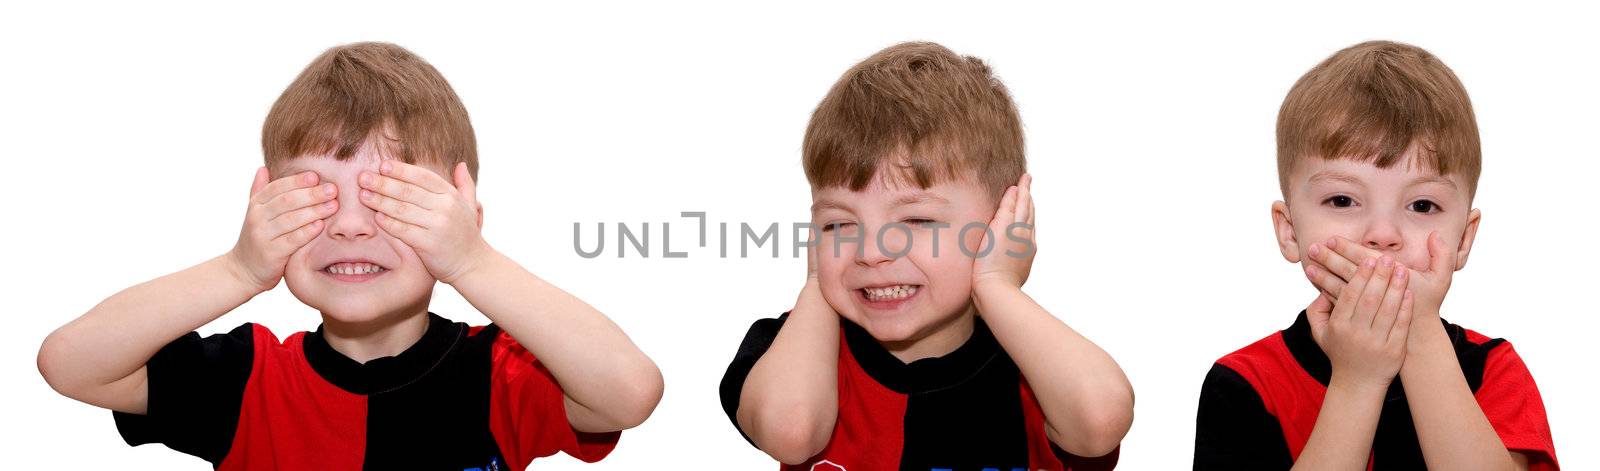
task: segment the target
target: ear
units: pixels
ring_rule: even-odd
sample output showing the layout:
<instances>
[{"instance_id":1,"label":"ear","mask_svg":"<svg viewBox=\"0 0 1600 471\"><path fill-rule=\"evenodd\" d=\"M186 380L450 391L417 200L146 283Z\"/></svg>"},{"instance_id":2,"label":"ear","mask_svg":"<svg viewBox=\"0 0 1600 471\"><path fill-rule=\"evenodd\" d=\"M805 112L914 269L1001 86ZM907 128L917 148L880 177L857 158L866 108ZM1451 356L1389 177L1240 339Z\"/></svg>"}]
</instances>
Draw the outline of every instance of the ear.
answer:
<instances>
[{"instance_id":1,"label":"ear","mask_svg":"<svg viewBox=\"0 0 1600 471\"><path fill-rule=\"evenodd\" d=\"M1475 208L1469 212L1466 226L1465 226L1456 255L1456 259L1455 270L1459 271L1466 265L1471 249L1475 240L1476 234L1481 218L1481 213L1479 209Z\"/></svg>"},{"instance_id":2,"label":"ear","mask_svg":"<svg viewBox=\"0 0 1600 471\"><path fill-rule=\"evenodd\" d=\"M1271 209L1272 218L1277 242L1281 253L1285 260L1291 263L1299 263L1301 259L1300 249L1295 234L1286 203L1280 200L1273 203Z\"/></svg>"}]
</instances>

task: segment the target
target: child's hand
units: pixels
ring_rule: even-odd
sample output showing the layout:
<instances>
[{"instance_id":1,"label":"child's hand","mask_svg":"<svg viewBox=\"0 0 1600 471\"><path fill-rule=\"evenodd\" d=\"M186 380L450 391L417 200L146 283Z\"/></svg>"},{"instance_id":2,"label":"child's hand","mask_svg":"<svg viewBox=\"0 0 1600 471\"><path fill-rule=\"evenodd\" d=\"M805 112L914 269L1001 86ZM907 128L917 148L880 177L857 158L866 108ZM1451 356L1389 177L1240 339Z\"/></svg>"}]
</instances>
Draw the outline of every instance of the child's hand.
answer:
<instances>
[{"instance_id":1,"label":"child's hand","mask_svg":"<svg viewBox=\"0 0 1600 471\"><path fill-rule=\"evenodd\" d=\"M1314 339L1331 360L1334 381L1358 387L1387 388L1404 362L1415 297L1407 287L1411 277L1408 270L1388 257L1378 259L1366 258L1349 283L1345 284L1336 300L1322 293L1306 310Z\"/></svg>"},{"instance_id":2,"label":"child's hand","mask_svg":"<svg viewBox=\"0 0 1600 471\"><path fill-rule=\"evenodd\" d=\"M384 160L380 165L380 175L362 171L358 178L362 203L378 212L375 218L382 229L416 252L429 272L437 279L448 284L457 280L491 251L481 235L481 211L475 196L475 185L465 163L458 163L453 172L454 185L428 169L394 160Z\"/></svg>"},{"instance_id":3,"label":"child's hand","mask_svg":"<svg viewBox=\"0 0 1600 471\"><path fill-rule=\"evenodd\" d=\"M973 280L974 287L986 283L999 283L1005 286L1020 288L1028 278L1036 251L1034 240L1034 218L1031 194L1031 175L1024 173L1016 186L1009 188L1003 197L991 222L985 240L981 240L978 247L979 252L987 245L993 245L989 252L974 259Z\"/></svg>"},{"instance_id":4,"label":"child's hand","mask_svg":"<svg viewBox=\"0 0 1600 471\"><path fill-rule=\"evenodd\" d=\"M316 237L324 229L323 219L334 214L338 207L336 186L330 183L318 185L318 175L313 172L306 172L270 181L268 170L264 167L257 170L250 192L250 202L239 238L235 246L227 255L244 282L262 291L272 289L283 276L289 256Z\"/></svg>"},{"instance_id":5,"label":"child's hand","mask_svg":"<svg viewBox=\"0 0 1600 471\"><path fill-rule=\"evenodd\" d=\"M1347 280L1353 277L1357 271L1356 261L1379 258L1381 254L1342 237L1334 237L1323 243L1314 244L1307 249L1312 263L1306 267L1306 275L1316 287L1326 295L1333 297L1332 293L1339 293ZM1429 266L1426 271L1415 271L1409 286L1417 298L1417 310L1426 316L1437 317L1444 298L1451 284L1456 262L1456 252L1446 249L1438 232L1434 231L1428 237Z\"/></svg>"}]
</instances>

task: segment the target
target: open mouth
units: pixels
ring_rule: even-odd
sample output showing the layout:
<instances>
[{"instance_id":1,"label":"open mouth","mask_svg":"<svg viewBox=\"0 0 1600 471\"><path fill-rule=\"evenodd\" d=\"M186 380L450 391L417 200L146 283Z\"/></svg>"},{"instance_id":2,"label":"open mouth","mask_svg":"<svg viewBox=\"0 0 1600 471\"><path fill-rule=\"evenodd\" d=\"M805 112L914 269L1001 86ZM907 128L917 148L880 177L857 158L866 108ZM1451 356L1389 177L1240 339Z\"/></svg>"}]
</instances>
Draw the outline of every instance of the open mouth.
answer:
<instances>
[{"instance_id":1,"label":"open mouth","mask_svg":"<svg viewBox=\"0 0 1600 471\"><path fill-rule=\"evenodd\" d=\"M321 272L339 281L354 282L364 282L386 273L390 269L366 260L349 260L332 263L324 267Z\"/></svg>"},{"instance_id":2,"label":"open mouth","mask_svg":"<svg viewBox=\"0 0 1600 471\"><path fill-rule=\"evenodd\" d=\"M883 309L893 308L911 299L919 292L921 285L909 284L901 284L897 285L891 285L862 288L855 290L864 302L871 307Z\"/></svg>"}]
</instances>

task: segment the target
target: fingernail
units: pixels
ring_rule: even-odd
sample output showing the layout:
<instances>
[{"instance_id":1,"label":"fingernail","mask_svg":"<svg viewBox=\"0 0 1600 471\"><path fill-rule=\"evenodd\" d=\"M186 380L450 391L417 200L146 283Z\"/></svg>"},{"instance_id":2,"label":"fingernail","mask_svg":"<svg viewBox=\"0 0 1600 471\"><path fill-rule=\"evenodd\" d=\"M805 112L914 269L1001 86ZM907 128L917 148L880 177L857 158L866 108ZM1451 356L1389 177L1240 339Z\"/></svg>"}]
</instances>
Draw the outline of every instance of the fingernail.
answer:
<instances>
[{"instance_id":1,"label":"fingernail","mask_svg":"<svg viewBox=\"0 0 1600 471\"><path fill-rule=\"evenodd\" d=\"M1364 268L1373 268L1376 264L1376 260L1373 258L1367 258L1363 263Z\"/></svg>"},{"instance_id":2,"label":"fingernail","mask_svg":"<svg viewBox=\"0 0 1600 471\"><path fill-rule=\"evenodd\" d=\"M361 198L370 200L373 196L373 193L371 191L363 189L360 193Z\"/></svg>"},{"instance_id":3,"label":"fingernail","mask_svg":"<svg viewBox=\"0 0 1600 471\"><path fill-rule=\"evenodd\" d=\"M1314 257L1320 255L1321 251L1321 244L1314 243L1309 247L1308 251L1310 255Z\"/></svg>"},{"instance_id":4,"label":"fingernail","mask_svg":"<svg viewBox=\"0 0 1600 471\"><path fill-rule=\"evenodd\" d=\"M1303 267L1305 272L1307 276L1314 277L1315 275L1315 269L1312 265L1307 265Z\"/></svg>"},{"instance_id":5,"label":"fingernail","mask_svg":"<svg viewBox=\"0 0 1600 471\"><path fill-rule=\"evenodd\" d=\"M331 200L322 204L323 208L327 210L333 210L337 205L337 200Z\"/></svg>"},{"instance_id":6,"label":"fingernail","mask_svg":"<svg viewBox=\"0 0 1600 471\"><path fill-rule=\"evenodd\" d=\"M371 174L366 172L361 172L358 177L360 184L364 185L364 186L372 184L373 178Z\"/></svg>"},{"instance_id":7,"label":"fingernail","mask_svg":"<svg viewBox=\"0 0 1600 471\"><path fill-rule=\"evenodd\" d=\"M311 184L316 182L317 175L313 172L304 172L302 175L302 180L307 184Z\"/></svg>"},{"instance_id":8,"label":"fingernail","mask_svg":"<svg viewBox=\"0 0 1600 471\"><path fill-rule=\"evenodd\" d=\"M327 184L322 187L326 196L333 196L336 194L337 190L336 186L331 184Z\"/></svg>"},{"instance_id":9,"label":"fingernail","mask_svg":"<svg viewBox=\"0 0 1600 471\"><path fill-rule=\"evenodd\" d=\"M1395 277L1399 279L1403 279L1407 276L1408 270L1403 266L1399 266L1395 268Z\"/></svg>"},{"instance_id":10,"label":"fingernail","mask_svg":"<svg viewBox=\"0 0 1600 471\"><path fill-rule=\"evenodd\" d=\"M1385 269L1393 267L1393 259L1385 255L1382 259L1382 263Z\"/></svg>"},{"instance_id":11,"label":"fingernail","mask_svg":"<svg viewBox=\"0 0 1600 471\"><path fill-rule=\"evenodd\" d=\"M1337 245L1337 239L1331 237L1324 243L1331 248Z\"/></svg>"},{"instance_id":12,"label":"fingernail","mask_svg":"<svg viewBox=\"0 0 1600 471\"><path fill-rule=\"evenodd\" d=\"M392 169L392 163L388 161L385 161L380 164L380 172L384 174L390 173Z\"/></svg>"}]
</instances>

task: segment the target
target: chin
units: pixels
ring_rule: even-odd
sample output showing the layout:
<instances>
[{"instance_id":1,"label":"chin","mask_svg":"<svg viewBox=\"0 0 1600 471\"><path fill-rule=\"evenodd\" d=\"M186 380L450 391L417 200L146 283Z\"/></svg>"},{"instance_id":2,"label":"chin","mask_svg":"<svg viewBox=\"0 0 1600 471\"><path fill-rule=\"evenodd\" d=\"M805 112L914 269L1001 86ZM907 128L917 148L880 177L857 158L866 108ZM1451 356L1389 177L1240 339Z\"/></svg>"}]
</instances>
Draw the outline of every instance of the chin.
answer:
<instances>
[{"instance_id":1,"label":"chin","mask_svg":"<svg viewBox=\"0 0 1600 471\"><path fill-rule=\"evenodd\" d=\"M327 320L331 320L343 324L366 324L383 319L393 309L388 309L368 303L353 302L349 298L337 301L318 305L307 304L319 310Z\"/></svg>"},{"instance_id":2,"label":"chin","mask_svg":"<svg viewBox=\"0 0 1600 471\"><path fill-rule=\"evenodd\" d=\"M326 280L317 280L318 274L309 274L304 279L289 278L287 284L292 294L305 305L317 310L328 320L343 324L366 324L385 321L390 317L401 314L412 314L413 309L426 309L427 301L431 296L431 290L425 286L403 287L375 290L342 290L325 284Z\"/></svg>"}]
</instances>

